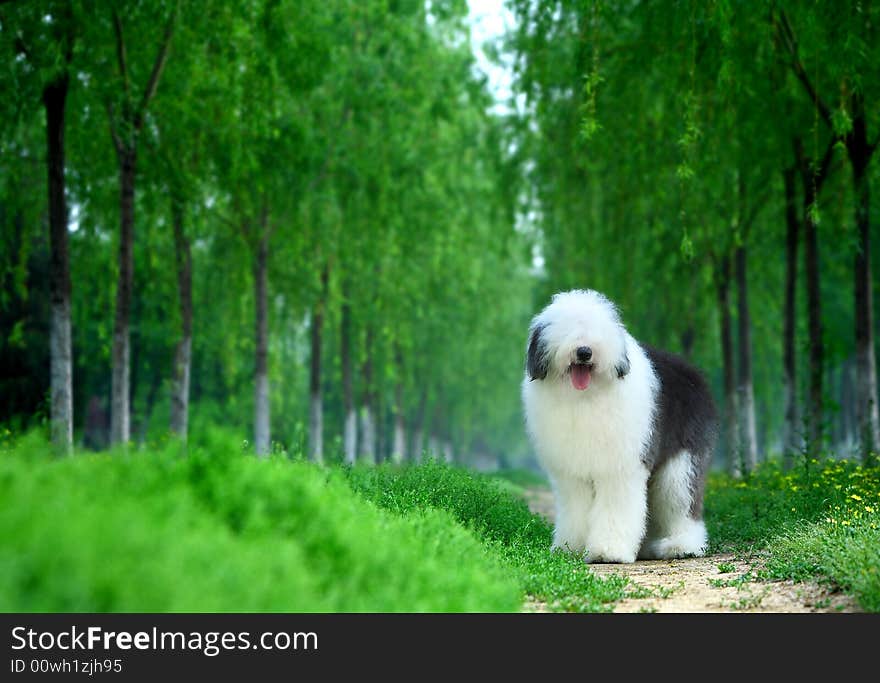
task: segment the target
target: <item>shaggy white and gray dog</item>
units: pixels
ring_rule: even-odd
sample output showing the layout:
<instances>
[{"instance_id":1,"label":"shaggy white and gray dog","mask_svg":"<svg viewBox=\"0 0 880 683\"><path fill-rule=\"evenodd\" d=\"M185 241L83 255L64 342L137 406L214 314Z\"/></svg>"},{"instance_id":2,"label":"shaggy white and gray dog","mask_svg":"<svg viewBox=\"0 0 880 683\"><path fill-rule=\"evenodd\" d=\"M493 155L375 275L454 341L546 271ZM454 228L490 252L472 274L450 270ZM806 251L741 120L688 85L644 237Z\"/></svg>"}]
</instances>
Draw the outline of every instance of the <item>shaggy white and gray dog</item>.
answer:
<instances>
[{"instance_id":1,"label":"shaggy white and gray dog","mask_svg":"<svg viewBox=\"0 0 880 683\"><path fill-rule=\"evenodd\" d=\"M556 510L554 546L584 553L587 562L633 562L638 558L670 558L705 555L708 537L702 518L704 484L716 438L718 419L711 394L701 374L677 356L639 344L626 330L613 303L593 290L575 290L556 294L549 305L532 320L527 347L526 370L522 391L528 433L554 490Z\"/></svg>"}]
</instances>

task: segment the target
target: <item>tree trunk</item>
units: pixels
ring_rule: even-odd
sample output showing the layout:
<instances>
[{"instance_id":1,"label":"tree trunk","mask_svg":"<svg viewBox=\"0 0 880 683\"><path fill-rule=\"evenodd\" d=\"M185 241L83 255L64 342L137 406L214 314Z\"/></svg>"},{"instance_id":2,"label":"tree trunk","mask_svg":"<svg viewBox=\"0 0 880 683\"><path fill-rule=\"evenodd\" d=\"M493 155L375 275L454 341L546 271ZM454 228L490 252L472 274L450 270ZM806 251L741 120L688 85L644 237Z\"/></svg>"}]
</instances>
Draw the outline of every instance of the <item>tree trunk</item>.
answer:
<instances>
[{"instance_id":1,"label":"tree trunk","mask_svg":"<svg viewBox=\"0 0 880 683\"><path fill-rule=\"evenodd\" d=\"M270 448L270 396L268 370L268 235L264 224L260 237L253 265L253 275L255 292L255 449L257 456L268 456Z\"/></svg>"},{"instance_id":2,"label":"tree trunk","mask_svg":"<svg viewBox=\"0 0 880 683\"><path fill-rule=\"evenodd\" d=\"M375 421L372 406L365 400L361 408L361 425L360 429L361 435L361 459L369 464L376 464L376 444Z\"/></svg>"},{"instance_id":3,"label":"tree trunk","mask_svg":"<svg viewBox=\"0 0 880 683\"><path fill-rule=\"evenodd\" d=\"M800 139L796 137L794 141L795 154L799 164L803 193L804 258L807 301L808 329L809 398L806 413L806 452L813 457L818 453L822 440L824 349L821 309L821 297L819 264L817 211L815 206L822 186L829 174L835 139L830 140L822 159L815 164L805 157Z\"/></svg>"},{"instance_id":4,"label":"tree trunk","mask_svg":"<svg viewBox=\"0 0 880 683\"><path fill-rule=\"evenodd\" d=\"M53 445L61 454L71 453L73 426L71 315L71 289L68 238L68 216L65 192L65 114L69 78L66 70L45 87L42 95L46 113L48 192L50 240L50 271L49 275L50 315L50 380L51 402L51 433Z\"/></svg>"},{"instance_id":5,"label":"tree trunk","mask_svg":"<svg viewBox=\"0 0 880 683\"><path fill-rule=\"evenodd\" d=\"M428 440L428 447L427 451L428 457L432 460L439 460L442 454L441 441L438 436L432 433Z\"/></svg>"},{"instance_id":6,"label":"tree trunk","mask_svg":"<svg viewBox=\"0 0 880 683\"><path fill-rule=\"evenodd\" d=\"M824 348L821 309L820 281L818 247L818 228L815 218L813 205L816 199L812 174L804 179L804 230L805 252L805 273L807 297L808 331L809 401L807 408L807 449L810 455L816 455L821 444L822 434L823 379L824 369Z\"/></svg>"},{"instance_id":7,"label":"tree trunk","mask_svg":"<svg viewBox=\"0 0 880 683\"><path fill-rule=\"evenodd\" d=\"M321 290L312 314L311 337L310 391L309 455L317 463L323 463L323 413L321 379L322 336L325 310L329 283L329 266L325 264L321 273Z\"/></svg>"},{"instance_id":8,"label":"tree trunk","mask_svg":"<svg viewBox=\"0 0 880 683\"><path fill-rule=\"evenodd\" d=\"M133 146L118 148L120 172L120 208L121 222L115 319L112 352L111 415L111 444L127 443L130 438L130 317L133 277L133 259L134 197L136 165L136 152Z\"/></svg>"},{"instance_id":9,"label":"tree trunk","mask_svg":"<svg viewBox=\"0 0 880 683\"><path fill-rule=\"evenodd\" d=\"M400 464L406 460L406 448L405 427L402 413L397 413L395 416L393 441L391 458L392 457L393 462Z\"/></svg>"},{"instance_id":10,"label":"tree trunk","mask_svg":"<svg viewBox=\"0 0 880 683\"><path fill-rule=\"evenodd\" d=\"M114 8L113 19L118 64L126 99L122 114L122 126L118 129L112 109L108 104L110 130L119 163L120 187L120 226L119 266L112 357L111 408L111 443L127 443L130 437L130 313L133 277L133 252L134 200L137 139L144 122L148 104L154 96L166 62L177 14L176 8L170 15L144 93L135 109L130 98L130 81L121 18Z\"/></svg>"},{"instance_id":11,"label":"tree trunk","mask_svg":"<svg viewBox=\"0 0 880 683\"><path fill-rule=\"evenodd\" d=\"M374 427L376 447L376 464L384 462L388 455L386 420L386 412L382 392L378 391L374 391L372 400L374 420Z\"/></svg>"},{"instance_id":12,"label":"tree trunk","mask_svg":"<svg viewBox=\"0 0 880 683\"><path fill-rule=\"evenodd\" d=\"M344 426L343 439L345 464L354 464L357 456L357 420L353 392L353 359L351 350L352 336L350 286L348 279L343 282L341 321L341 350Z\"/></svg>"},{"instance_id":13,"label":"tree trunk","mask_svg":"<svg viewBox=\"0 0 880 683\"><path fill-rule=\"evenodd\" d=\"M730 256L725 254L720 266L718 280L718 302L720 315L721 339L723 371L724 411L724 426L726 435L728 468L731 475L738 478L742 476L742 461L738 425L738 410L735 375L732 324L730 310Z\"/></svg>"},{"instance_id":14,"label":"tree trunk","mask_svg":"<svg viewBox=\"0 0 880 683\"><path fill-rule=\"evenodd\" d=\"M859 444L857 395L856 397L858 379L856 375L857 371L857 362L853 359L845 364L846 369L844 385L844 392L842 400L842 410L844 421L844 440L851 450L854 445L858 448Z\"/></svg>"},{"instance_id":15,"label":"tree trunk","mask_svg":"<svg viewBox=\"0 0 880 683\"><path fill-rule=\"evenodd\" d=\"M363 382L361 416L361 458L371 464L376 464L376 448L375 411L373 388L373 330L370 324L366 332L365 355L361 373Z\"/></svg>"},{"instance_id":16,"label":"tree trunk","mask_svg":"<svg viewBox=\"0 0 880 683\"><path fill-rule=\"evenodd\" d=\"M742 456L743 466L746 472L751 472L756 466L758 449L755 416L755 407L752 374L751 328L747 283L747 253L745 245L741 245L736 248L735 256L738 314L738 385L737 390L739 398Z\"/></svg>"},{"instance_id":17,"label":"tree trunk","mask_svg":"<svg viewBox=\"0 0 880 683\"><path fill-rule=\"evenodd\" d=\"M797 256L799 237L799 222L797 214L795 179L796 167L784 169L785 210L786 224L786 246L783 335L783 390L785 406L783 433L783 460L786 470L792 466L795 453L801 451L801 426L799 422L796 385L796 348L795 341L796 319L796 300Z\"/></svg>"},{"instance_id":18,"label":"tree trunk","mask_svg":"<svg viewBox=\"0 0 880 683\"><path fill-rule=\"evenodd\" d=\"M424 429L426 416L427 402L427 391L423 389L420 397L418 406L415 417L412 423L412 427L413 435L411 451L413 460L418 463L422 461L424 456Z\"/></svg>"},{"instance_id":19,"label":"tree trunk","mask_svg":"<svg viewBox=\"0 0 880 683\"><path fill-rule=\"evenodd\" d=\"M867 462L880 444L880 422L878 418L876 365L874 347L874 336L871 263L870 256L870 183L867 171L872 150L868 144L863 95L857 93L853 98L853 128L847 139L847 149L852 168L855 197L855 220L858 243L855 256L854 275L856 369L856 403L858 436L862 458Z\"/></svg>"},{"instance_id":20,"label":"tree trunk","mask_svg":"<svg viewBox=\"0 0 880 683\"><path fill-rule=\"evenodd\" d=\"M394 401L394 429L391 456L392 460L396 463L402 463L406 458L406 445L404 419L403 392L403 373L404 371L402 353L398 347L395 354L395 359L397 367Z\"/></svg>"},{"instance_id":21,"label":"tree trunk","mask_svg":"<svg viewBox=\"0 0 880 683\"><path fill-rule=\"evenodd\" d=\"M184 440L188 438L188 413L190 389L192 334L192 267L191 244L184 231L184 214L182 202L175 198L172 202L172 222L175 245L175 259L178 285L179 305L181 320L181 335L176 348L172 389L170 429Z\"/></svg>"},{"instance_id":22,"label":"tree trunk","mask_svg":"<svg viewBox=\"0 0 880 683\"><path fill-rule=\"evenodd\" d=\"M149 425L152 414L162 381L163 374L156 369L151 374L151 378L145 401L144 409L138 427L138 443L142 445L146 443Z\"/></svg>"}]
</instances>

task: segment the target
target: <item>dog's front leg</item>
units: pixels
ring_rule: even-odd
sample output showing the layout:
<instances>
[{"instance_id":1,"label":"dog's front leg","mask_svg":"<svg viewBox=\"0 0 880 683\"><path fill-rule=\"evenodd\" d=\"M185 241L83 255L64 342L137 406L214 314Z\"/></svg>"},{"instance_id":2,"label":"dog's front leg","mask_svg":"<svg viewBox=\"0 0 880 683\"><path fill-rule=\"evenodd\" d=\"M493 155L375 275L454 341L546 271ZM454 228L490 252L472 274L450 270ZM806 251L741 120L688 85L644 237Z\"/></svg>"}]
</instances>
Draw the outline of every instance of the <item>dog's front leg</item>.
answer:
<instances>
[{"instance_id":1,"label":"dog's front leg","mask_svg":"<svg viewBox=\"0 0 880 683\"><path fill-rule=\"evenodd\" d=\"M647 482L649 474L647 468L641 466L632 471L607 474L594 480L595 495L590 517L586 542L585 562L631 563L635 561L646 529L647 501Z\"/></svg>"},{"instance_id":2,"label":"dog's front leg","mask_svg":"<svg viewBox=\"0 0 880 683\"><path fill-rule=\"evenodd\" d=\"M567 476L551 477L556 510L553 543L553 549L558 548L580 553L585 551L589 522L594 495L593 487L590 480Z\"/></svg>"}]
</instances>

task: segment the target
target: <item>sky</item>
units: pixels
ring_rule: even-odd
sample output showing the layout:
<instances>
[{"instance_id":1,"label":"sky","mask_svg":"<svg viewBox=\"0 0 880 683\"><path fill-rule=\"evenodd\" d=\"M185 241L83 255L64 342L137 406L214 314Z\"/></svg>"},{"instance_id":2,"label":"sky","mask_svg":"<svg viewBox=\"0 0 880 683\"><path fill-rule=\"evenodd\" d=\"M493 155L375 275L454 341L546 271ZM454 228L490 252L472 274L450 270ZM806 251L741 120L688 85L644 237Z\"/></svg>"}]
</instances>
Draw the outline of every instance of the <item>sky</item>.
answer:
<instances>
[{"instance_id":1,"label":"sky","mask_svg":"<svg viewBox=\"0 0 880 683\"><path fill-rule=\"evenodd\" d=\"M470 11L472 45L479 69L488 76L488 88L498 102L492 110L502 114L508 112L510 108L506 104L510 99L512 92L512 57L503 54L505 65L501 66L491 63L481 48L484 43L497 39L515 24L514 15L505 6L504 0L467 0Z\"/></svg>"}]
</instances>

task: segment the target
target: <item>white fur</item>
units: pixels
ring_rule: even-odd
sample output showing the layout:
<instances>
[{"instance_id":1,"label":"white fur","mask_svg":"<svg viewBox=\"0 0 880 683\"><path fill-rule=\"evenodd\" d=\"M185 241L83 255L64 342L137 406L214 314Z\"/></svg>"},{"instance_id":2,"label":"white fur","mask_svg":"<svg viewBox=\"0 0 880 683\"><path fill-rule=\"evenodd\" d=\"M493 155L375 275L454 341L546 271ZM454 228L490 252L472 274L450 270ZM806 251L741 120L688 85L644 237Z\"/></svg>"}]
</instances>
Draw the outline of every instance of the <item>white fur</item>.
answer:
<instances>
[{"instance_id":1,"label":"white fur","mask_svg":"<svg viewBox=\"0 0 880 683\"><path fill-rule=\"evenodd\" d=\"M527 372L522 388L527 430L553 487L556 504L554 547L564 547L583 553L587 561L635 562L648 529L648 481L650 473L643 457L651 442L659 382L649 359L639 344L626 331L612 302L594 291L576 290L555 295L550 305L533 320L533 329L540 324L548 362L547 378L532 381ZM705 552L705 530L702 524L688 518L683 487L690 481L679 463L690 463L689 458L677 456L660 470L652 483L652 510L660 514L651 522L650 557L671 557ZM568 372L577 347L590 346L594 365L590 386L581 392L573 387ZM616 367L625 356L629 362L629 373L619 379Z\"/></svg>"},{"instance_id":2,"label":"white fur","mask_svg":"<svg viewBox=\"0 0 880 683\"><path fill-rule=\"evenodd\" d=\"M705 555L708 539L704 523L690 518L689 513L692 498L690 488L693 477L693 461L689 453L681 452L660 466L654 476L648 490L649 507L652 513L649 519L647 534L639 555L642 559L660 559L690 555Z\"/></svg>"}]
</instances>

